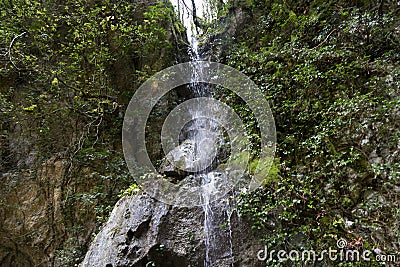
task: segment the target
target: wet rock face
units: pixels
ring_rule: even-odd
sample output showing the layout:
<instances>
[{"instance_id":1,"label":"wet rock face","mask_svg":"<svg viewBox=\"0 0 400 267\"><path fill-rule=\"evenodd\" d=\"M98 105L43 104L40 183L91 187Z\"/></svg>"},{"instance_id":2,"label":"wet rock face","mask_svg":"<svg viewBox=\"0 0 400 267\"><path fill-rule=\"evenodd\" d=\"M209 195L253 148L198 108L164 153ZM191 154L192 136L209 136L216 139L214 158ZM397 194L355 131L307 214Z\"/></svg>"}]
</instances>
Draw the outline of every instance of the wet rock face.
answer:
<instances>
[{"instance_id":1,"label":"wet rock face","mask_svg":"<svg viewBox=\"0 0 400 267\"><path fill-rule=\"evenodd\" d=\"M81 266L107 266L112 267L132 266L136 267L143 266L182 267L197 267L204 266L206 251L204 239L204 213L202 207L184 208L172 207L155 200L142 193L131 197L124 197L116 204L107 224L94 240ZM224 201L213 206L214 222L214 241L209 253L213 261L213 266L247 266L252 267L263 266L262 262L257 260L257 252L264 246L251 231L248 225L233 214L229 225L226 210L217 206L224 205Z\"/></svg>"},{"instance_id":2,"label":"wet rock face","mask_svg":"<svg viewBox=\"0 0 400 267\"><path fill-rule=\"evenodd\" d=\"M82 266L144 266L150 261L149 257L156 260L166 253L165 246L171 244L165 240L163 244L159 239L167 239L162 233L167 229L168 225L167 219L169 211L169 207L162 203L158 202L143 194L137 196L124 198L117 203L113 211L107 224L102 231L98 234L86 256ZM174 262L179 262L186 263L183 257L185 251L181 251L187 242L182 242L182 246L172 250L168 258L169 266L176 266ZM181 240L185 241L186 235L181 235Z\"/></svg>"},{"instance_id":3,"label":"wet rock face","mask_svg":"<svg viewBox=\"0 0 400 267\"><path fill-rule=\"evenodd\" d=\"M160 167L159 172L171 177L176 177L181 179L193 173L207 173L215 169L220 164L226 162L229 155L229 144L226 144L224 139L223 132L215 126L213 127L211 123L207 121L197 122L197 125L190 125L183 129L181 144L172 149L164 158Z\"/></svg>"}]
</instances>

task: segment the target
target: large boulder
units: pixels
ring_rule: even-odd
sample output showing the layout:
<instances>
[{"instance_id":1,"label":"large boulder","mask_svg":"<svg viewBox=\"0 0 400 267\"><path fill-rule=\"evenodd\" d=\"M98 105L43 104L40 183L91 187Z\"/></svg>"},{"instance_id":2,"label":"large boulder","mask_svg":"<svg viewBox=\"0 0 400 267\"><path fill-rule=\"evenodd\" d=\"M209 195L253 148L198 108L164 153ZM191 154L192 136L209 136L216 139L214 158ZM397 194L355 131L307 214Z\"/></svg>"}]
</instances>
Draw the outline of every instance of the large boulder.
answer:
<instances>
[{"instance_id":1,"label":"large boulder","mask_svg":"<svg viewBox=\"0 0 400 267\"><path fill-rule=\"evenodd\" d=\"M204 207L181 208L167 205L153 199L144 193L136 195L122 198L116 205L106 225L94 240L81 266L85 267L92 266L120 267L125 266L133 266L194 267L203 266L207 257L213 266L263 266L262 262L257 259L257 252L263 249L263 245L250 229L249 225L238 217L233 209L228 207L231 197L225 198L208 207L208 213L207 226L205 227Z\"/></svg>"},{"instance_id":2,"label":"large boulder","mask_svg":"<svg viewBox=\"0 0 400 267\"><path fill-rule=\"evenodd\" d=\"M170 151L165 156L159 169L159 172L170 177L176 177L183 178L192 173L206 173L212 171L220 164L226 162L229 154L229 144L224 142L224 138L221 132L198 129L195 131L189 131L185 133L188 134L188 138L181 142L181 144L177 146Z\"/></svg>"}]
</instances>

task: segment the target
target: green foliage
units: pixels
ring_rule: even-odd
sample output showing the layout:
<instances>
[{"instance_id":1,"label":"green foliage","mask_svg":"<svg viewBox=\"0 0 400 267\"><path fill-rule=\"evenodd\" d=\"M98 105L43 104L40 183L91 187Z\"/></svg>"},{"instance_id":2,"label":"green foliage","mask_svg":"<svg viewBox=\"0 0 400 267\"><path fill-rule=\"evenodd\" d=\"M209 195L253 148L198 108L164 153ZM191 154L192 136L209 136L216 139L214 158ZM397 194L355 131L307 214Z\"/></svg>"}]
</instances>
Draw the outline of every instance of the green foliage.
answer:
<instances>
[{"instance_id":1,"label":"green foliage","mask_svg":"<svg viewBox=\"0 0 400 267\"><path fill-rule=\"evenodd\" d=\"M400 185L398 169L399 112L400 67L399 63L400 45L399 32L395 30L398 26L399 8L394 2L371 3L365 0L350 4L343 1L312 1L300 3L293 1L252 1L257 8L243 1L237 5L243 10L242 19L247 22L240 25L235 34L235 43L222 51L222 62L238 69L250 76L262 90L270 102L276 123L278 140L277 155L279 172L273 166L271 175L275 177L258 191L241 197L238 206L243 216L252 221L254 228L266 232L264 239L270 249L292 249L297 246L321 250L326 246L336 247L335 241L341 237L351 240L363 237L365 246L384 247L389 252L396 253L390 242L398 242L398 215L399 207L393 189ZM223 91L221 99L232 99L233 104L228 102L237 111L242 103ZM246 121L249 132L257 132L256 125ZM380 235L385 235L385 241L376 241ZM358 266L354 262L342 266ZM365 233L365 229L369 229L371 235ZM379 222L379 228L372 221ZM354 222L350 228L347 222ZM276 264L269 262L268 267ZM370 266L379 266L376 262Z\"/></svg>"},{"instance_id":2,"label":"green foliage","mask_svg":"<svg viewBox=\"0 0 400 267\"><path fill-rule=\"evenodd\" d=\"M13 117L4 117L3 123L10 121L21 124L26 134L32 139L32 143L42 143L40 157L49 158L56 151L69 153L68 149L79 150L83 142L89 142L88 137L98 135L103 126L119 131L122 121L119 113L132 95L132 89L140 84L138 77L147 77L162 67L164 62L172 58L173 43L168 37L168 32L174 16L171 5L166 2L151 4L143 3L136 6L128 2L118 3L111 1L87 3L83 1L67 1L60 5L49 1L41 3L37 1L2 1L0 5L2 25L0 35L4 42L1 47L4 57L0 66L1 98L8 110L2 111L3 116L12 113ZM72 137L63 139L53 137L63 132L70 132L71 127L77 131L85 128L81 139ZM18 105L7 104L12 97L17 98ZM75 118L80 124L74 125L70 118ZM29 126L25 125L29 119Z\"/></svg>"},{"instance_id":3,"label":"green foliage","mask_svg":"<svg viewBox=\"0 0 400 267\"><path fill-rule=\"evenodd\" d=\"M133 184L131 185L126 189L122 191L121 192L120 197L127 196L131 196L137 194L139 191L140 193L140 188L137 184Z\"/></svg>"},{"instance_id":4,"label":"green foliage","mask_svg":"<svg viewBox=\"0 0 400 267\"><path fill-rule=\"evenodd\" d=\"M62 226L52 226L55 245L35 244L51 255L53 246L58 248L57 256L58 266L72 266L80 261L88 242L88 232L96 231L105 222L121 191L133 183L123 160L121 145L121 127L125 108L136 88L149 76L165 67L175 64L182 28L181 24L176 22L171 3L167 1L156 2L114 1L44 1L6 0L0 2L0 149L0 167L3 172L33 172L50 159L54 161L61 160L66 162L66 172L61 183ZM76 230L77 236L71 236L72 232L63 233L64 228ZM31 242L21 239L24 246Z\"/></svg>"},{"instance_id":5,"label":"green foliage","mask_svg":"<svg viewBox=\"0 0 400 267\"><path fill-rule=\"evenodd\" d=\"M279 158L276 158L273 160L271 165L271 159L260 159L256 157L249 163L249 173L253 175L254 175L255 172L257 168L259 168L261 173L265 173L267 168L269 168L268 176L264 178L264 183L267 184L273 183L278 181L281 177L280 176L280 172L281 166L279 160Z\"/></svg>"}]
</instances>

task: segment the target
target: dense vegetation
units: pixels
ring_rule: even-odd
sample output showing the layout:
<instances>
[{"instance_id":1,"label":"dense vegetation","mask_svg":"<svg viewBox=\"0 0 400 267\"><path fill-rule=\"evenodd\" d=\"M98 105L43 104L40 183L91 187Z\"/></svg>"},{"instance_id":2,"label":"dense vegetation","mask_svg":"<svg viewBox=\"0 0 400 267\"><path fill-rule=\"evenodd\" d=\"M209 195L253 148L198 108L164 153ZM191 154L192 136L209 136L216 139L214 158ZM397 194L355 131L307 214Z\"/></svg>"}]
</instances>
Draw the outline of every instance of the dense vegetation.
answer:
<instances>
[{"instance_id":1,"label":"dense vegetation","mask_svg":"<svg viewBox=\"0 0 400 267\"><path fill-rule=\"evenodd\" d=\"M106 220L122 189L126 188L133 182L124 163L121 146L121 132L124 110L135 90L145 79L155 72L176 63L183 47L183 28L177 21L170 3L166 1L45 1L0 1L0 132L1 136L0 167L3 177L1 183L1 216L8 219L0 223L1 253L0 262L14 266L36 266L40 263L61 266L72 266L80 261L86 250L91 236ZM63 162L59 173L50 173L48 178L42 174L58 162ZM26 185L29 191L39 188L36 197L27 198L22 189ZM45 205L45 214L41 217L39 211ZM22 215L20 211L25 209L27 213Z\"/></svg>"},{"instance_id":2,"label":"dense vegetation","mask_svg":"<svg viewBox=\"0 0 400 267\"><path fill-rule=\"evenodd\" d=\"M229 45L230 49L223 49L220 61L241 70L252 78L263 91L270 101L276 122L278 142L276 165L269 181L263 189L249 195L244 195L239 203L241 214L252 220L255 229L264 233L263 237L270 249L314 249L319 252L330 247L336 248L336 239L345 238L351 245L369 249L378 248L386 253L398 253L400 208L398 200L400 181L400 67L399 63L400 55L400 6L394 1L250 1L241 2L232 1L220 13L225 14L226 24L222 27L216 27L208 29L208 38L214 42L213 47ZM231 36L229 27L238 17L243 21Z\"/></svg>"},{"instance_id":3,"label":"dense vegetation","mask_svg":"<svg viewBox=\"0 0 400 267\"><path fill-rule=\"evenodd\" d=\"M397 1L289 1L230 0L223 3L217 0L218 22L201 22L204 32L202 43L205 51L220 62L236 68L252 78L269 100L275 119L278 141L275 165L264 188L240 197L238 209L243 217L250 220L270 249L312 248L318 251L336 246L336 239L345 238L354 246L393 254L399 252L400 137L400 7ZM2 0L0 4L0 158L0 169L3 175L0 185L0 214L7 219L0 223L0 258L4 263L73 266L81 261L93 234L105 221L122 190L133 184L123 160L120 132L125 108L135 89L154 72L186 59L186 49L182 25L178 22L169 1L48 1ZM38 202L50 215L42 224L52 225L47 232L41 232L41 226L25 227L36 216L16 213L26 202L18 202L18 188L31 183L37 185L45 199L56 199L56 189L62 193L57 201ZM258 131L251 114L241 102L225 95L230 105L246 118L249 131L255 135ZM52 180L57 174L43 178L43 168L62 161L61 181ZM21 221L23 226L13 229L16 221ZM343 266L353 266L357 263L343 263ZM37 239L41 235L49 238Z\"/></svg>"}]
</instances>

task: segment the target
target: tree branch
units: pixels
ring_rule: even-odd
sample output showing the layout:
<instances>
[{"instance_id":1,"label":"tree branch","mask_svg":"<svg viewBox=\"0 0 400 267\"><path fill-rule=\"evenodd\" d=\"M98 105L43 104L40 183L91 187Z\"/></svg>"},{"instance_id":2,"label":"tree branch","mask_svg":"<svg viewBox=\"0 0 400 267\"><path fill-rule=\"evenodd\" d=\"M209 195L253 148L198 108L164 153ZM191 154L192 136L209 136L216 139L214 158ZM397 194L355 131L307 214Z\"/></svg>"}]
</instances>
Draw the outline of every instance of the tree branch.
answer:
<instances>
[{"instance_id":1,"label":"tree branch","mask_svg":"<svg viewBox=\"0 0 400 267\"><path fill-rule=\"evenodd\" d=\"M15 64L12 59L12 55L11 51L15 41L19 38L26 34L26 32L24 32L14 37L11 42L9 46L8 50L5 55L7 55L8 53L9 59L9 60L14 67L19 70L19 69Z\"/></svg>"}]
</instances>

